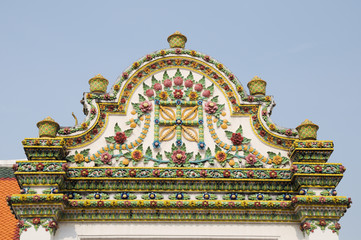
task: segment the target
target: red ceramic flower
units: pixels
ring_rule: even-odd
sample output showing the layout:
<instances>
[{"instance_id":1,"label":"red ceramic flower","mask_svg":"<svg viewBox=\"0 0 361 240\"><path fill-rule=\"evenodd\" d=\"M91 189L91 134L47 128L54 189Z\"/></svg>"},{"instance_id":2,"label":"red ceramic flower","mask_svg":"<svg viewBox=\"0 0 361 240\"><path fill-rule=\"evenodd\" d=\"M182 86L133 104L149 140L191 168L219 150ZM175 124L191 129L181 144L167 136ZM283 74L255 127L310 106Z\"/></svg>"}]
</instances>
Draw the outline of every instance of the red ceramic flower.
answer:
<instances>
[{"instance_id":1,"label":"red ceramic flower","mask_svg":"<svg viewBox=\"0 0 361 240\"><path fill-rule=\"evenodd\" d=\"M174 80L174 84L178 86L181 86L183 83L183 78L181 77L175 77Z\"/></svg>"},{"instance_id":2,"label":"red ceramic flower","mask_svg":"<svg viewBox=\"0 0 361 240\"><path fill-rule=\"evenodd\" d=\"M151 97L154 96L154 92L153 89L150 89L146 90L146 93L147 97Z\"/></svg>"},{"instance_id":3,"label":"red ceramic flower","mask_svg":"<svg viewBox=\"0 0 361 240\"><path fill-rule=\"evenodd\" d=\"M176 171L176 176L179 177L183 177L184 173L182 169L181 171L180 169Z\"/></svg>"},{"instance_id":4,"label":"red ceramic flower","mask_svg":"<svg viewBox=\"0 0 361 240\"><path fill-rule=\"evenodd\" d=\"M87 169L83 169L82 171L81 169L81 176L83 177L87 177L89 173Z\"/></svg>"},{"instance_id":5,"label":"red ceramic flower","mask_svg":"<svg viewBox=\"0 0 361 240\"><path fill-rule=\"evenodd\" d=\"M203 177L207 177L208 173L207 174L207 170L201 170L200 172L200 176Z\"/></svg>"},{"instance_id":6,"label":"red ceramic flower","mask_svg":"<svg viewBox=\"0 0 361 240\"><path fill-rule=\"evenodd\" d=\"M277 172L275 171L271 171L269 174L270 178L276 178L277 176Z\"/></svg>"},{"instance_id":7,"label":"red ceramic flower","mask_svg":"<svg viewBox=\"0 0 361 240\"><path fill-rule=\"evenodd\" d=\"M259 202L255 202L254 205L256 207L261 207L261 203Z\"/></svg>"},{"instance_id":8,"label":"red ceramic flower","mask_svg":"<svg viewBox=\"0 0 361 240\"><path fill-rule=\"evenodd\" d=\"M156 207L157 206L157 202L155 201L150 201L150 206L152 207Z\"/></svg>"},{"instance_id":9,"label":"red ceramic flower","mask_svg":"<svg viewBox=\"0 0 361 240\"><path fill-rule=\"evenodd\" d=\"M97 202L97 206L99 207L103 207L104 205L104 201L100 200Z\"/></svg>"},{"instance_id":10,"label":"red ceramic flower","mask_svg":"<svg viewBox=\"0 0 361 240\"><path fill-rule=\"evenodd\" d=\"M249 178L253 178L254 176L254 171L250 170L252 171L248 171L247 174L248 179Z\"/></svg>"},{"instance_id":11,"label":"red ceramic flower","mask_svg":"<svg viewBox=\"0 0 361 240\"><path fill-rule=\"evenodd\" d=\"M176 89L173 93L174 97L178 99L181 99L183 96L183 91L178 89Z\"/></svg>"},{"instance_id":12,"label":"red ceramic flower","mask_svg":"<svg viewBox=\"0 0 361 240\"><path fill-rule=\"evenodd\" d=\"M185 87L190 88L193 86L193 81L189 79L185 81Z\"/></svg>"},{"instance_id":13,"label":"red ceramic flower","mask_svg":"<svg viewBox=\"0 0 361 240\"><path fill-rule=\"evenodd\" d=\"M114 140L117 142L115 143L122 144L126 141L127 138L124 132L117 132L115 138L114 136Z\"/></svg>"},{"instance_id":14,"label":"red ceramic flower","mask_svg":"<svg viewBox=\"0 0 361 240\"><path fill-rule=\"evenodd\" d=\"M107 169L105 172L105 175L109 177L111 177L113 175L113 171L111 169Z\"/></svg>"},{"instance_id":15,"label":"red ceramic flower","mask_svg":"<svg viewBox=\"0 0 361 240\"><path fill-rule=\"evenodd\" d=\"M36 170L39 171L43 171L44 167L44 164L42 163L38 163L36 166Z\"/></svg>"},{"instance_id":16,"label":"red ceramic flower","mask_svg":"<svg viewBox=\"0 0 361 240\"><path fill-rule=\"evenodd\" d=\"M225 178L229 178L231 175L230 171L228 170L224 170L223 175Z\"/></svg>"},{"instance_id":17,"label":"red ceramic flower","mask_svg":"<svg viewBox=\"0 0 361 240\"><path fill-rule=\"evenodd\" d=\"M129 176L131 177L135 177L136 175L136 170L135 169L131 169L130 171L129 169Z\"/></svg>"},{"instance_id":18,"label":"red ceramic flower","mask_svg":"<svg viewBox=\"0 0 361 240\"><path fill-rule=\"evenodd\" d=\"M37 218L33 218L32 223L35 225L39 224L41 220L39 219L41 218L35 217Z\"/></svg>"},{"instance_id":19,"label":"red ceramic flower","mask_svg":"<svg viewBox=\"0 0 361 240\"><path fill-rule=\"evenodd\" d=\"M163 90L162 89L162 85L159 83L155 83L153 88L157 91Z\"/></svg>"},{"instance_id":20,"label":"red ceramic flower","mask_svg":"<svg viewBox=\"0 0 361 240\"><path fill-rule=\"evenodd\" d=\"M243 141L244 138L242 137L241 133L233 133L231 139L231 140L234 146L235 145L241 145Z\"/></svg>"},{"instance_id":21,"label":"red ceramic flower","mask_svg":"<svg viewBox=\"0 0 361 240\"><path fill-rule=\"evenodd\" d=\"M324 219L320 219L322 220L319 220L319 225L322 226L326 226L327 224L325 220Z\"/></svg>"},{"instance_id":22,"label":"red ceramic flower","mask_svg":"<svg viewBox=\"0 0 361 240\"><path fill-rule=\"evenodd\" d=\"M172 85L172 81L169 79L164 80L164 83L163 83L165 87L170 88Z\"/></svg>"},{"instance_id":23,"label":"red ceramic flower","mask_svg":"<svg viewBox=\"0 0 361 240\"><path fill-rule=\"evenodd\" d=\"M153 169L153 176L155 177L159 177L160 175L160 170L159 169L155 169L154 171Z\"/></svg>"},{"instance_id":24,"label":"red ceramic flower","mask_svg":"<svg viewBox=\"0 0 361 240\"><path fill-rule=\"evenodd\" d=\"M195 85L194 89L199 92L203 90L203 85L199 83Z\"/></svg>"},{"instance_id":25,"label":"red ceramic flower","mask_svg":"<svg viewBox=\"0 0 361 240\"><path fill-rule=\"evenodd\" d=\"M323 166L317 165L314 167L315 171L315 172L320 173L322 172L322 167Z\"/></svg>"}]
</instances>

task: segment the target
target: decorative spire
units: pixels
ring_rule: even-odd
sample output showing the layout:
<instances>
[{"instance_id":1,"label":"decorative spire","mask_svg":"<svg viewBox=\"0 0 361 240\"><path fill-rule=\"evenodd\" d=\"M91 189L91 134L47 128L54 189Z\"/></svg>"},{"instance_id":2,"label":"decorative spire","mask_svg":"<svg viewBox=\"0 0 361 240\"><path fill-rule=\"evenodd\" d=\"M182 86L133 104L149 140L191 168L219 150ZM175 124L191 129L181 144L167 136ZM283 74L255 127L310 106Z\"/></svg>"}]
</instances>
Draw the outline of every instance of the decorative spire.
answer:
<instances>
[{"instance_id":1,"label":"decorative spire","mask_svg":"<svg viewBox=\"0 0 361 240\"><path fill-rule=\"evenodd\" d=\"M170 48L184 48L187 41L187 40L186 36L182 35L180 32L176 31L176 32L168 37L167 40L169 42Z\"/></svg>"}]
</instances>

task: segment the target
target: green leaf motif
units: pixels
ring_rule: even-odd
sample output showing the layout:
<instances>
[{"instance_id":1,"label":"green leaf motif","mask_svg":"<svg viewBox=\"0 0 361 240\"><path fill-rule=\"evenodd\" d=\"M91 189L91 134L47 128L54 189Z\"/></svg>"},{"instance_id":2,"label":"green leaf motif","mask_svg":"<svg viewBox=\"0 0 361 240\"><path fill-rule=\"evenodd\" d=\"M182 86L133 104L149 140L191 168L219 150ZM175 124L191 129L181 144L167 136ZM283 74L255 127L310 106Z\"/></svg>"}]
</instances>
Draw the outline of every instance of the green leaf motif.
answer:
<instances>
[{"instance_id":1,"label":"green leaf motif","mask_svg":"<svg viewBox=\"0 0 361 240\"><path fill-rule=\"evenodd\" d=\"M143 95L139 94L138 95L139 97L139 101L142 102L146 101L145 97Z\"/></svg>"},{"instance_id":2,"label":"green leaf motif","mask_svg":"<svg viewBox=\"0 0 361 240\"><path fill-rule=\"evenodd\" d=\"M155 86L153 85L160 82L154 77L154 76L153 74L152 79L152 86Z\"/></svg>"},{"instance_id":3,"label":"green leaf motif","mask_svg":"<svg viewBox=\"0 0 361 240\"><path fill-rule=\"evenodd\" d=\"M71 162L75 162L74 155L66 157L67 160Z\"/></svg>"},{"instance_id":4,"label":"green leaf motif","mask_svg":"<svg viewBox=\"0 0 361 240\"><path fill-rule=\"evenodd\" d=\"M193 80L194 79L193 76L192 72L190 71L188 76L187 76L186 80Z\"/></svg>"},{"instance_id":5,"label":"green leaf motif","mask_svg":"<svg viewBox=\"0 0 361 240\"><path fill-rule=\"evenodd\" d=\"M184 142L180 148L180 150L185 151L186 151L186 144L185 146Z\"/></svg>"},{"instance_id":6,"label":"green leaf motif","mask_svg":"<svg viewBox=\"0 0 361 240\"><path fill-rule=\"evenodd\" d=\"M118 123L116 123L114 128L114 132L117 133L118 132L122 132L121 128L119 127Z\"/></svg>"},{"instance_id":7,"label":"green leaf motif","mask_svg":"<svg viewBox=\"0 0 361 240\"><path fill-rule=\"evenodd\" d=\"M165 151L165 153L166 157L170 160L172 160L172 153Z\"/></svg>"},{"instance_id":8,"label":"green leaf motif","mask_svg":"<svg viewBox=\"0 0 361 240\"><path fill-rule=\"evenodd\" d=\"M127 137L128 137L132 134L133 130L134 129L128 129L124 131L124 133L126 136Z\"/></svg>"},{"instance_id":9,"label":"green leaf motif","mask_svg":"<svg viewBox=\"0 0 361 240\"><path fill-rule=\"evenodd\" d=\"M214 89L214 84L211 85L206 89L209 90L211 95L213 95Z\"/></svg>"},{"instance_id":10,"label":"green leaf motif","mask_svg":"<svg viewBox=\"0 0 361 240\"><path fill-rule=\"evenodd\" d=\"M172 149L171 147L173 153L175 151L178 149L174 143L172 145Z\"/></svg>"},{"instance_id":11,"label":"green leaf motif","mask_svg":"<svg viewBox=\"0 0 361 240\"><path fill-rule=\"evenodd\" d=\"M152 151L150 147L148 147L146 151L146 155L150 157L152 157Z\"/></svg>"},{"instance_id":12,"label":"green leaf motif","mask_svg":"<svg viewBox=\"0 0 361 240\"><path fill-rule=\"evenodd\" d=\"M217 151L221 151L223 150L219 147L217 146L219 145L215 145L215 153L219 152Z\"/></svg>"},{"instance_id":13,"label":"green leaf motif","mask_svg":"<svg viewBox=\"0 0 361 240\"><path fill-rule=\"evenodd\" d=\"M267 152L269 156L269 158L273 159L276 155L275 153L271 152Z\"/></svg>"},{"instance_id":14,"label":"green leaf motif","mask_svg":"<svg viewBox=\"0 0 361 240\"><path fill-rule=\"evenodd\" d=\"M89 154L90 149L85 149L81 151L80 154L82 154L84 156L88 156Z\"/></svg>"},{"instance_id":15,"label":"green leaf motif","mask_svg":"<svg viewBox=\"0 0 361 240\"><path fill-rule=\"evenodd\" d=\"M186 153L186 159L187 161L193 157L193 152L191 153Z\"/></svg>"},{"instance_id":16,"label":"green leaf motif","mask_svg":"<svg viewBox=\"0 0 361 240\"><path fill-rule=\"evenodd\" d=\"M205 157L208 158L212 156L212 153L209 147L208 147L205 153Z\"/></svg>"},{"instance_id":17,"label":"green leaf motif","mask_svg":"<svg viewBox=\"0 0 361 240\"><path fill-rule=\"evenodd\" d=\"M198 152L195 157L196 162L197 161L201 160L202 157L200 153Z\"/></svg>"},{"instance_id":18,"label":"green leaf motif","mask_svg":"<svg viewBox=\"0 0 361 240\"><path fill-rule=\"evenodd\" d=\"M203 76L199 81L198 83L203 84L201 85L205 86L205 77Z\"/></svg>"},{"instance_id":19,"label":"green leaf motif","mask_svg":"<svg viewBox=\"0 0 361 240\"><path fill-rule=\"evenodd\" d=\"M242 125L240 125L238 129L237 128L236 133L244 134L243 133Z\"/></svg>"},{"instance_id":20,"label":"green leaf motif","mask_svg":"<svg viewBox=\"0 0 361 240\"><path fill-rule=\"evenodd\" d=\"M128 152L124 154L124 157L128 159L131 159L131 154L132 153Z\"/></svg>"},{"instance_id":21,"label":"green leaf motif","mask_svg":"<svg viewBox=\"0 0 361 240\"><path fill-rule=\"evenodd\" d=\"M113 136L109 137L105 137L106 142L114 144L116 143Z\"/></svg>"},{"instance_id":22,"label":"green leaf motif","mask_svg":"<svg viewBox=\"0 0 361 240\"><path fill-rule=\"evenodd\" d=\"M249 144L251 141L252 140L244 137L243 140L243 142L241 143L245 144Z\"/></svg>"},{"instance_id":23,"label":"green leaf motif","mask_svg":"<svg viewBox=\"0 0 361 240\"><path fill-rule=\"evenodd\" d=\"M216 96L212 98L211 101L217 103L218 101L218 97L220 96Z\"/></svg>"},{"instance_id":24,"label":"green leaf motif","mask_svg":"<svg viewBox=\"0 0 361 240\"><path fill-rule=\"evenodd\" d=\"M143 144L140 145L135 149L140 151L143 152Z\"/></svg>"},{"instance_id":25,"label":"green leaf motif","mask_svg":"<svg viewBox=\"0 0 361 240\"><path fill-rule=\"evenodd\" d=\"M226 135L228 139L231 139L233 133L229 131L225 131Z\"/></svg>"},{"instance_id":26,"label":"green leaf motif","mask_svg":"<svg viewBox=\"0 0 361 240\"><path fill-rule=\"evenodd\" d=\"M162 159L163 161L163 157L162 154L158 152L157 156L156 154L156 159L161 161Z\"/></svg>"},{"instance_id":27,"label":"green leaf motif","mask_svg":"<svg viewBox=\"0 0 361 240\"><path fill-rule=\"evenodd\" d=\"M168 74L167 75L167 71L165 71L163 75L163 81L170 78Z\"/></svg>"},{"instance_id":28,"label":"green leaf motif","mask_svg":"<svg viewBox=\"0 0 361 240\"><path fill-rule=\"evenodd\" d=\"M183 79L182 73L181 75L180 69L177 69L177 70L173 78L178 77L182 77Z\"/></svg>"},{"instance_id":29,"label":"green leaf motif","mask_svg":"<svg viewBox=\"0 0 361 240\"><path fill-rule=\"evenodd\" d=\"M143 87L144 93L145 95L145 92L149 89L151 88L147 85L148 84L143 83Z\"/></svg>"}]
</instances>

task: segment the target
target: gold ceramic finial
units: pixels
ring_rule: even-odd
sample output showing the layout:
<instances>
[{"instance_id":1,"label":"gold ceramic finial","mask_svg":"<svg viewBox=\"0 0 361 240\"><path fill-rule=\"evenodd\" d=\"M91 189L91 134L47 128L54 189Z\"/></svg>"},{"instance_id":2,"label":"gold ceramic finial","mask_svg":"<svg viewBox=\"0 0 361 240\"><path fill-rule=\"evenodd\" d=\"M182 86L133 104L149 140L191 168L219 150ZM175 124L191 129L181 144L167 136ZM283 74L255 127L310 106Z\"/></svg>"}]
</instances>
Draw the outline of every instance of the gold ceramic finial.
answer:
<instances>
[{"instance_id":1,"label":"gold ceramic finial","mask_svg":"<svg viewBox=\"0 0 361 240\"><path fill-rule=\"evenodd\" d=\"M100 74L97 74L97 75L89 80L90 90L91 92L96 93L105 93L108 85L109 81Z\"/></svg>"},{"instance_id":2,"label":"gold ceramic finial","mask_svg":"<svg viewBox=\"0 0 361 240\"><path fill-rule=\"evenodd\" d=\"M265 81L256 75L256 76L251 79L248 83L247 85L250 91L250 95L261 95L265 96L266 90L266 85L267 85L266 81Z\"/></svg>"},{"instance_id":3,"label":"gold ceramic finial","mask_svg":"<svg viewBox=\"0 0 361 240\"><path fill-rule=\"evenodd\" d=\"M264 80L262 79L256 75L256 76L251 79L251 81L256 80Z\"/></svg>"},{"instance_id":4,"label":"gold ceramic finial","mask_svg":"<svg viewBox=\"0 0 361 240\"><path fill-rule=\"evenodd\" d=\"M185 36L178 31L176 31L176 32L168 37L167 40L168 41L171 48L184 48L187 41L187 40L186 36Z\"/></svg>"},{"instance_id":5,"label":"gold ceramic finial","mask_svg":"<svg viewBox=\"0 0 361 240\"><path fill-rule=\"evenodd\" d=\"M37 123L37 127L39 128L39 137L55 137L60 127L58 123L54 121L51 117L46 117L45 119Z\"/></svg>"},{"instance_id":6,"label":"gold ceramic finial","mask_svg":"<svg viewBox=\"0 0 361 240\"><path fill-rule=\"evenodd\" d=\"M302 122L299 126L296 127L297 132L298 130L300 140L316 140L317 138L317 132L319 128L320 127L309 120L307 118L306 120Z\"/></svg>"}]
</instances>

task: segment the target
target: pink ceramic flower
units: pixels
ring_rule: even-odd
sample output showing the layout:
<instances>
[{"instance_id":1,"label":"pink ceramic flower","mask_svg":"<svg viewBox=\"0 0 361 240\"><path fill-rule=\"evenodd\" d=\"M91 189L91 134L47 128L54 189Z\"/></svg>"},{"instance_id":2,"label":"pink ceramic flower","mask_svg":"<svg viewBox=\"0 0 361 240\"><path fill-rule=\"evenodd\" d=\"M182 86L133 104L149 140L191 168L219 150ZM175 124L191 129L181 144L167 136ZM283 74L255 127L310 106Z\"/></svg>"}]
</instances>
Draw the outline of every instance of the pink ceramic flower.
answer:
<instances>
[{"instance_id":1,"label":"pink ceramic flower","mask_svg":"<svg viewBox=\"0 0 361 240\"><path fill-rule=\"evenodd\" d=\"M193 86L193 81L189 79L185 81L185 87L190 88Z\"/></svg>"},{"instance_id":2,"label":"pink ceramic flower","mask_svg":"<svg viewBox=\"0 0 361 240\"><path fill-rule=\"evenodd\" d=\"M203 90L203 85L199 83L197 84L196 84L194 89L199 92Z\"/></svg>"},{"instance_id":3,"label":"pink ceramic flower","mask_svg":"<svg viewBox=\"0 0 361 240\"><path fill-rule=\"evenodd\" d=\"M181 77L175 77L174 80L174 84L178 86L181 86L183 83L183 78Z\"/></svg>"},{"instance_id":4,"label":"pink ceramic flower","mask_svg":"<svg viewBox=\"0 0 361 240\"><path fill-rule=\"evenodd\" d=\"M165 87L171 87L172 85L172 81L169 79L164 80L164 83L163 83Z\"/></svg>"},{"instance_id":5,"label":"pink ceramic flower","mask_svg":"<svg viewBox=\"0 0 361 240\"><path fill-rule=\"evenodd\" d=\"M255 155L253 154L248 154L246 158L245 158L247 163L251 165L254 165L257 161L257 159Z\"/></svg>"},{"instance_id":6,"label":"pink ceramic flower","mask_svg":"<svg viewBox=\"0 0 361 240\"><path fill-rule=\"evenodd\" d=\"M141 103L140 106L140 110L145 113L152 111L152 103L149 102L149 101L145 101Z\"/></svg>"},{"instance_id":7,"label":"pink ceramic flower","mask_svg":"<svg viewBox=\"0 0 361 240\"><path fill-rule=\"evenodd\" d=\"M210 114L212 114L216 112L218 108L217 104L213 102L210 101L206 103L205 106L205 111Z\"/></svg>"},{"instance_id":8,"label":"pink ceramic flower","mask_svg":"<svg viewBox=\"0 0 361 240\"><path fill-rule=\"evenodd\" d=\"M112 155L111 155L107 152L105 152L101 154L101 161L105 164L109 164L111 161Z\"/></svg>"},{"instance_id":9,"label":"pink ceramic flower","mask_svg":"<svg viewBox=\"0 0 361 240\"><path fill-rule=\"evenodd\" d=\"M162 90L162 85L160 83L156 83L154 84L154 88L157 92L158 91Z\"/></svg>"},{"instance_id":10,"label":"pink ceramic flower","mask_svg":"<svg viewBox=\"0 0 361 240\"><path fill-rule=\"evenodd\" d=\"M186 160L186 155L184 151L180 150L177 150L173 152L172 157L173 162L177 164L184 164Z\"/></svg>"},{"instance_id":11,"label":"pink ceramic flower","mask_svg":"<svg viewBox=\"0 0 361 240\"><path fill-rule=\"evenodd\" d=\"M204 90L202 94L202 96L208 98L209 97L211 93L210 90Z\"/></svg>"},{"instance_id":12,"label":"pink ceramic flower","mask_svg":"<svg viewBox=\"0 0 361 240\"><path fill-rule=\"evenodd\" d=\"M146 93L147 97L151 97L154 96L154 92L153 89L150 89L146 90Z\"/></svg>"}]
</instances>

